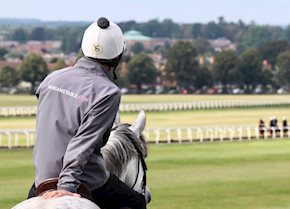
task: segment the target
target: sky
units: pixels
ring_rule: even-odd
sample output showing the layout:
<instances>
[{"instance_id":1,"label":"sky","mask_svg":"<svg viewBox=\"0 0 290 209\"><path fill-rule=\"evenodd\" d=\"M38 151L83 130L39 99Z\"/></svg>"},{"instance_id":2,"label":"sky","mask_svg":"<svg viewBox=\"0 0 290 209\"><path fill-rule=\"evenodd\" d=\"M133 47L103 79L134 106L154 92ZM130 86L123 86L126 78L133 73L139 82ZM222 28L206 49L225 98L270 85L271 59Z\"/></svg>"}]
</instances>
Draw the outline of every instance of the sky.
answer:
<instances>
[{"instance_id":1,"label":"sky","mask_svg":"<svg viewBox=\"0 0 290 209\"><path fill-rule=\"evenodd\" d=\"M169 18L178 23L206 23L210 21L217 21L219 16L223 16L227 22L236 22L241 19L247 24L254 20L257 24L280 25L286 25L290 24L290 0L138 0L57 0L2 0L0 7L0 18L36 18L42 20L50 20L54 21L58 20L75 21L94 21L103 16L107 17L109 20L117 22L132 20L139 22L143 22L154 19L162 20Z\"/></svg>"}]
</instances>

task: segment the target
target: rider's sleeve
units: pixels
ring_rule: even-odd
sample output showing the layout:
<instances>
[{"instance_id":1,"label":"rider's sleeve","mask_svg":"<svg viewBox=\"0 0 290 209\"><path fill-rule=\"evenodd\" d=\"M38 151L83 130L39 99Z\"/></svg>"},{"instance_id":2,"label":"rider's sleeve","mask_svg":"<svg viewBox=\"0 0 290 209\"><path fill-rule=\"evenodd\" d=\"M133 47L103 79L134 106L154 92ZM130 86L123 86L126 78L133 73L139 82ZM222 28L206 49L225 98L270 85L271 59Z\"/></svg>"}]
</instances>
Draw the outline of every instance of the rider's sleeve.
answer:
<instances>
[{"instance_id":1,"label":"rider's sleeve","mask_svg":"<svg viewBox=\"0 0 290 209\"><path fill-rule=\"evenodd\" d=\"M90 157L93 152L99 152L103 144L103 136L109 127L111 128L120 103L120 93L121 92L117 91L104 97L96 103L86 115L83 120L75 136L71 140L68 145L63 161L63 168L59 176L58 189L63 189L72 192L76 192L76 190L80 184L78 178L81 174Z\"/></svg>"}]
</instances>

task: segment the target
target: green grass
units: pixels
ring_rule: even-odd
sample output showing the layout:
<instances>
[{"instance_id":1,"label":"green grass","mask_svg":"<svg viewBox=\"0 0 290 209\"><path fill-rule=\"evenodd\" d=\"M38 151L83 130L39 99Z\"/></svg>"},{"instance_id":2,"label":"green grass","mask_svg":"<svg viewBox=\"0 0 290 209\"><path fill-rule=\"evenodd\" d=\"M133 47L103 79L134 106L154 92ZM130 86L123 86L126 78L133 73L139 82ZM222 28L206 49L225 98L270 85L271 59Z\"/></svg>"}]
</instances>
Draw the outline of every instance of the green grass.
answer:
<instances>
[{"instance_id":1,"label":"green grass","mask_svg":"<svg viewBox=\"0 0 290 209\"><path fill-rule=\"evenodd\" d=\"M237 126L241 125L256 126L260 118L264 119L267 126L269 117L274 116L278 117L277 118L280 125L283 116L287 117L289 120L290 114L290 107L264 107L262 108L253 108L231 109L209 110L176 111L168 112L146 112L147 121L146 124L146 128L178 127L203 127L210 126L208 127L223 126ZM11 118L0 118L0 129L34 129L36 121L35 117L27 117L29 118L21 117L13 117ZM121 113L121 121L123 122L132 123L135 119L138 113Z\"/></svg>"},{"instance_id":2,"label":"green grass","mask_svg":"<svg viewBox=\"0 0 290 209\"><path fill-rule=\"evenodd\" d=\"M147 209L281 209L290 209L290 171L290 141L284 140L264 141L260 140L248 142L192 144L174 145L150 145L150 153L148 159L148 183L153 194L153 200ZM259 119L264 118L267 124L269 117L276 116L280 122L283 116L290 117L290 107L265 107L263 108L252 108L184 111L151 113L147 112L147 121L146 128L169 127L216 126L251 125L257 125ZM24 199L33 179L32 149L14 149L10 150L0 149L0 209L7 209ZM258 99L265 100L286 99L289 95L243 96L226 96L166 95L162 96L150 95L141 96L127 95L122 98L123 103L196 101L209 100L243 100ZM18 118L0 118L0 129L35 129L35 117ZM35 96L12 96L0 95L0 106L7 106L36 105ZM131 123L135 118L137 113L121 113L121 121Z\"/></svg>"},{"instance_id":3,"label":"green grass","mask_svg":"<svg viewBox=\"0 0 290 209\"><path fill-rule=\"evenodd\" d=\"M153 199L147 209L261 209L286 209L290 208L290 185L289 181L290 177L290 141L286 140L274 140L272 141L238 142L232 143L217 143L170 145L150 145L149 156L147 160L149 169L148 176L148 184L152 193ZM33 178L33 169L31 157L32 149L16 149L14 150L0 150L0 186L0 209L6 209L17 203L21 200L25 198Z\"/></svg>"},{"instance_id":4,"label":"green grass","mask_svg":"<svg viewBox=\"0 0 290 209\"><path fill-rule=\"evenodd\" d=\"M290 208L290 200L289 196L290 188L289 180L290 176L289 170L290 166L289 146L290 142L281 140L268 142L264 141L255 142L206 144L180 145L173 145L155 146L151 151L149 157L149 170L151 171L149 181L153 194L152 209L167 209L171 208L188 209L233 209L259 209Z\"/></svg>"},{"instance_id":5,"label":"green grass","mask_svg":"<svg viewBox=\"0 0 290 209\"><path fill-rule=\"evenodd\" d=\"M0 186L0 209L7 209L19 202L23 200L26 196L28 190L32 183L34 176L34 171L32 157L32 149L12 149L14 150L0 149Z\"/></svg>"},{"instance_id":6,"label":"green grass","mask_svg":"<svg viewBox=\"0 0 290 209\"><path fill-rule=\"evenodd\" d=\"M37 102L36 97L37 96L31 95L5 95L1 94L0 97L0 107L3 106L35 106Z\"/></svg>"},{"instance_id":7,"label":"green grass","mask_svg":"<svg viewBox=\"0 0 290 209\"><path fill-rule=\"evenodd\" d=\"M0 116L0 129L35 129L36 123L36 118L34 117L15 117L1 118Z\"/></svg>"},{"instance_id":8,"label":"green grass","mask_svg":"<svg viewBox=\"0 0 290 209\"><path fill-rule=\"evenodd\" d=\"M281 122L281 117L290 117L290 109L287 105L283 107L273 107L251 108L230 109L208 110L177 111L167 112L147 112L147 121L146 128L167 127L178 127L207 126L221 126L244 125L257 125L259 119L262 118L267 122L269 117L276 116ZM215 100L267 100L269 101L283 99L288 99L289 95L122 95L122 103L132 103L155 102L177 102ZM35 129L35 117L19 117L13 118L0 118L0 129ZM0 95L0 106L10 106L35 105L36 101L35 96L21 95ZM123 122L131 123L136 117L137 113L121 113L121 118Z\"/></svg>"}]
</instances>

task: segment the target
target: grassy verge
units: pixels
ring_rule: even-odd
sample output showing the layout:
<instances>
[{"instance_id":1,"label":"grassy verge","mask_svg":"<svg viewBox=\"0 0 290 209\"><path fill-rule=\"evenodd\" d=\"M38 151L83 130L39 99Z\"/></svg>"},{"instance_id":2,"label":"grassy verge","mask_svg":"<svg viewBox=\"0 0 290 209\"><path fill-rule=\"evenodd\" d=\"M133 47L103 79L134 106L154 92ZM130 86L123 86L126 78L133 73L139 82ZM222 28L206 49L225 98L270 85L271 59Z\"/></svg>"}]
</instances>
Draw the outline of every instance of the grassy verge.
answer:
<instances>
[{"instance_id":1,"label":"grassy verge","mask_svg":"<svg viewBox=\"0 0 290 209\"><path fill-rule=\"evenodd\" d=\"M200 110L165 112L147 112L146 115L147 117L146 128L178 127L205 127L228 126L257 126L260 118L264 118L266 126L268 127L269 117L276 116L280 126L281 124L282 117L290 118L290 107L264 107L262 108L254 108L232 109L208 110ZM35 117L30 117L26 118L22 117L14 117L10 118L0 118L0 129L34 129L36 120L35 121ZM121 122L131 123L136 119L137 113L121 113Z\"/></svg>"},{"instance_id":2,"label":"grassy verge","mask_svg":"<svg viewBox=\"0 0 290 209\"><path fill-rule=\"evenodd\" d=\"M0 107L3 106L35 106L37 102L37 100L35 96L33 95L6 95L0 94Z\"/></svg>"},{"instance_id":3,"label":"grassy verge","mask_svg":"<svg viewBox=\"0 0 290 209\"><path fill-rule=\"evenodd\" d=\"M154 198L147 209L234 209L286 209L290 207L290 184L288 183L290 178L290 141L286 140L276 140L274 141L264 141L227 143L168 145L150 145L150 149L149 156L147 160L149 169L148 176L148 183ZM1 161L0 168L0 209L7 209L21 200L25 198L33 177L33 168L31 158L32 149L16 149L14 150L0 150L0 157Z\"/></svg>"},{"instance_id":4,"label":"grassy verge","mask_svg":"<svg viewBox=\"0 0 290 209\"><path fill-rule=\"evenodd\" d=\"M149 157L149 181L153 194L153 201L150 209L168 209L170 208L189 209L230 209L234 208L243 209L256 209L289 208L290 204L289 194L290 190L290 184L286 183L290 177L289 169L290 155L289 141L281 141L262 142L224 143L189 145L170 145L156 146L152 147Z\"/></svg>"}]
</instances>

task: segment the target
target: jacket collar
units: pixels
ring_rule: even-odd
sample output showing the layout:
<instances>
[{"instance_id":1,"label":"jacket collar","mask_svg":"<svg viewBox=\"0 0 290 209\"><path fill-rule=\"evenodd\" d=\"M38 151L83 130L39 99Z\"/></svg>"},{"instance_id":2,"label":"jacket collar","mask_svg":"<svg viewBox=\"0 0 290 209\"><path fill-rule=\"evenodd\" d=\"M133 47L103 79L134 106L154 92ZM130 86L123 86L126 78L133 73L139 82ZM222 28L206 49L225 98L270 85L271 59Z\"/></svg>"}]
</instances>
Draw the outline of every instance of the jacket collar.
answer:
<instances>
[{"instance_id":1,"label":"jacket collar","mask_svg":"<svg viewBox=\"0 0 290 209\"><path fill-rule=\"evenodd\" d=\"M107 69L98 62L92 59L85 57L83 57L79 59L75 65L75 67L88 70L92 72L96 72L98 74L102 74L108 76L106 77L110 77L109 72Z\"/></svg>"}]
</instances>

